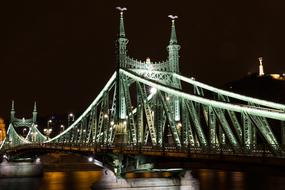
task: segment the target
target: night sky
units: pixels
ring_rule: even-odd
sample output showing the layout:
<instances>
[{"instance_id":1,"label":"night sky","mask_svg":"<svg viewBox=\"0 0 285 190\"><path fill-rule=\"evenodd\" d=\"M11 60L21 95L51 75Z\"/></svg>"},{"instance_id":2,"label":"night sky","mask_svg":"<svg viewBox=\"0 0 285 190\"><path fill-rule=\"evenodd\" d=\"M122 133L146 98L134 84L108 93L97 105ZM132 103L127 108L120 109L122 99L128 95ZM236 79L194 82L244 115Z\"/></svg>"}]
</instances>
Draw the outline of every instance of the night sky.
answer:
<instances>
[{"instance_id":1,"label":"night sky","mask_svg":"<svg viewBox=\"0 0 285 190\"><path fill-rule=\"evenodd\" d=\"M26 0L24 1L0 1L0 75L1 79L0 94L0 117L8 118L10 110L10 101L15 99L16 117L31 117L34 101L38 102L38 111L40 116L49 116L53 114L66 114L70 112L81 113L92 101L103 87L116 68L115 55L115 43L118 30L119 14L115 6L125 6L129 9L125 14L125 26L127 38L129 39L128 52L131 57L144 60L149 56L153 61L166 60L167 56L166 47L168 43L170 34L170 19L166 16L170 14L179 15L176 25L178 42L181 46L180 57L180 67L182 75L195 77L197 80L217 86L221 86L228 82L239 79L250 73L258 72L258 57L263 55L265 73L285 73L285 65L283 60L285 40L285 13L282 1L262 0L240 1L194 1L190 0L180 1L151 0L137 1L63 1L59 0L53 1Z\"/></svg>"}]
</instances>

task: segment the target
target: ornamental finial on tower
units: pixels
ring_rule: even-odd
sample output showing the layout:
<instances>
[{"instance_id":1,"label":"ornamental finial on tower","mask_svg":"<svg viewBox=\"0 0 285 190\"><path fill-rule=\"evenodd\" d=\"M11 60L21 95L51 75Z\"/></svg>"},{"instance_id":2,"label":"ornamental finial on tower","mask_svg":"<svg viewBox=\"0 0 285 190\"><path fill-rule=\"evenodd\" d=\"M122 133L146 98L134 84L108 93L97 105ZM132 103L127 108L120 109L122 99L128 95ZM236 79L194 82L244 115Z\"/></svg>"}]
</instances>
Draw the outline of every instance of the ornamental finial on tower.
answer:
<instances>
[{"instance_id":1,"label":"ornamental finial on tower","mask_svg":"<svg viewBox=\"0 0 285 190\"><path fill-rule=\"evenodd\" d=\"M179 17L175 15L168 15L168 16L172 21L171 31L170 44L177 44L176 30L175 27L175 19L176 19Z\"/></svg>"},{"instance_id":2,"label":"ornamental finial on tower","mask_svg":"<svg viewBox=\"0 0 285 190\"><path fill-rule=\"evenodd\" d=\"M35 100L34 105L34 107L33 112L37 112L37 105Z\"/></svg>"},{"instance_id":3,"label":"ornamental finial on tower","mask_svg":"<svg viewBox=\"0 0 285 190\"><path fill-rule=\"evenodd\" d=\"M15 111L14 104L14 100L12 100L11 105L11 111Z\"/></svg>"},{"instance_id":4,"label":"ornamental finial on tower","mask_svg":"<svg viewBox=\"0 0 285 190\"><path fill-rule=\"evenodd\" d=\"M123 12L127 10L127 8L125 7L121 8L123 7L116 7L116 9L120 11L120 24L119 33L119 37L125 37L124 20L123 17Z\"/></svg>"}]
</instances>

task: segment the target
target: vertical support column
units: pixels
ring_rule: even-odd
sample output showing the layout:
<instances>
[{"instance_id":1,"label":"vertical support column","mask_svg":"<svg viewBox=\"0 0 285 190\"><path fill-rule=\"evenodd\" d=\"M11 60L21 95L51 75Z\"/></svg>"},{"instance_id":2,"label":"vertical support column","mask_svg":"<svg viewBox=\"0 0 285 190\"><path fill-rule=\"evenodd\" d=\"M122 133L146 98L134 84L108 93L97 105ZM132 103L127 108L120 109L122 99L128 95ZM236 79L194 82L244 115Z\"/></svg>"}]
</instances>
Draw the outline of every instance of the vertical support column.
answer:
<instances>
[{"instance_id":1,"label":"vertical support column","mask_svg":"<svg viewBox=\"0 0 285 190\"><path fill-rule=\"evenodd\" d=\"M177 122L181 120L180 115L180 105L179 98L175 96L174 98L173 96L174 100L174 120Z\"/></svg>"},{"instance_id":2,"label":"vertical support column","mask_svg":"<svg viewBox=\"0 0 285 190\"><path fill-rule=\"evenodd\" d=\"M189 145L189 129L190 125L189 118L187 114L187 109L185 103L185 102L182 98L182 108L181 106L182 110L182 145L186 147Z\"/></svg>"},{"instance_id":3,"label":"vertical support column","mask_svg":"<svg viewBox=\"0 0 285 190\"><path fill-rule=\"evenodd\" d=\"M124 94L123 84L125 81L123 76L121 74L120 76L121 78L119 80L119 120L123 120L126 119L126 102Z\"/></svg>"},{"instance_id":4,"label":"vertical support column","mask_svg":"<svg viewBox=\"0 0 285 190\"><path fill-rule=\"evenodd\" d=\"M104 116L103 127L103 140L104 144L106 144L108 140L108 130L110 125L109 118L109 92L106 91L104 94L104 104L103 102L104 106L104 111L103 111L104 113L103 118Z\"/></svg>"},{"instance_id":5,"label":"vertical support column","mask_svg":"<svg viewBox=\"0 0 285 190\"><path fill-rule=\"evenodd\" d=\"M186 101L186 105L189 112L192 120L193 120L194 126L196 130L196 133L195 133L198 137L199 143L203 146L207 146L207 141L201 125L199 115L198 115L193 102L192 101L188 101L187 103Z\"/></svg>"},{"instance_id":6,"label":"vertical support column","mask_svg":"<svg viewBox=\"0 0 285 190\"><path fill-rule=\"evenodd\" d=\"M255 147L257 143L256 129L256 127L252 127L252 143Z\"/></svg>"},{"instance_id":7,"label":"vertical support column","mask_svg":"<svg viewBox=\"0 0 285 190\"><path fill-rule=\"evenodd\" d=\"M144 139L143 136L144 127L143 124L143 106L142 97L140 93L137 93L137 126L138 142L140 144L142 144ZM136 86L137 92L139 92L139 88L137 83Z\"/></svg>"},{"instance_id":8,"label":"vertical support column","mask_svg":"<svg viewBox=\"0 0 285 190\"><path fill-rule=\"evenodd\" d=\"M223 130L221 125L219 125L219 141L221 145L225 145L226 143L226 139L225 134Z\"/></svg>"},{"instance_id":9,"label":"vertical support column","mask_svg":"<svg viewBox=\"0 0 285 190\"><path fill-rule=\"evenodd\" d=\"M157 128L157 142L160 147L162 147L163 143L164 129L164 113L163 106L161 102L157 96L158 95L154 95L154 111L154 119L155 125Z\"/></svg>"},{"instance_id":10,"label":"vertical support column","mask_svg":"<svg viewBox=\"0 0 285 190\"><path fill-rule=\"evenodd\" d=\"M94 109L93 119L92 128L92 142L95 143L97 138L97 126L98 128L97 121L97 105L95 105L93 109Z\"/></svg>"},{"instance_id":11,"label":"vertical support column","mask_svg":"<svg viewBox=\"0 0 285 190\"><path fill-rule=\"evenodd\" d=\"M250 148L252 144L252 136L253 138L252 132L252 128L253 130L251 123L251 121L249 117L246 113L242 113L243 130L243 143L245 147L246 148Z\"/></svg>"},{"instance_id":12,"label":"vertical support column","mask_svg":"<svg viewBox=\"0 0 285 190\"><path fill-rule=\"evenodd\" d=\"M215 146L216 142L216 118L215 113L212 107L210 105L208 108L208 124L210 132L209 131L210 137L210 142L211 146Z\"/></svg>"},{"instance_id":13,"label":"vertical support column","mask_svg":"<svg viewBox=\"0 0 285 190\"><path fill-rule=\"evenodd\" d=\"M281 141L284 148L285 146L284 147L285 144L285 121L281 121Z\"/></svg>"}]
</instances>

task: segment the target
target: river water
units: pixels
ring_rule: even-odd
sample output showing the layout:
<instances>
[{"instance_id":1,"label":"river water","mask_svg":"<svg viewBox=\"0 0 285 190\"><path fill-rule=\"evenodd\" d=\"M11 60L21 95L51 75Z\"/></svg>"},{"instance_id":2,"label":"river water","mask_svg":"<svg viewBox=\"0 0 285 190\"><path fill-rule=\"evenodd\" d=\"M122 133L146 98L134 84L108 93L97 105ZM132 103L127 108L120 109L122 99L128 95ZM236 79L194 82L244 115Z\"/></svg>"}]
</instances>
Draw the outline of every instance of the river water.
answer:
<instances>
[{"instance_id":1,"label":"river water","mask_svg":"<svg viewBox=\"0 0 285 190\"><path fill-rule=\"evenodd\" d=\"M44 167L44 171L42 177L20 178L0 178L0 190L88 190L103 189L98 187L98 184L104 185L111 180L113 184L117 185L119 181L111 173L108 173L94 164L89 162L87 157L72 154L62 153L53 153L40 157ZM190 184L191 188L183 188L190 190L212 190L216 189L221 190L241 190L246 189L271 190L281 190L285 189L285 171L273 172L261 169L257 172L232 171L207 169L194 169L187 173L188 177L183 180ZM135 181L147 190L151 189L151 185L157 185L161 183L167 184L166 179L155 179L145 175L146 178L140 179L135 178L130 180L127 184L130 184ZM163 190L167 190L159 185ZM180 188L171 188L175 190Z\"/></svg>"},{"instance_id":2,"label":"river water","mask_svg":"<svg viewBox=\"0 0 285 190\"><path fill-rule=\"evenodd\" d=\"M271 190L278 190L285 189L285 175L279 173L279 174L262 173L262 172L257 173L245 172L238 172L218 170L202 169L196 169L191 171L192 178L190 179L195 185L190 189L211 190L215 189L224 190L239 190L246 189ZM92 190L95 184L99 181L102 175L100 171L66 171L62 172L56 171L48 171L43 173L43 177L29 178L4 178L0 179L0 190Z\"/></svg>"}]
</instances>

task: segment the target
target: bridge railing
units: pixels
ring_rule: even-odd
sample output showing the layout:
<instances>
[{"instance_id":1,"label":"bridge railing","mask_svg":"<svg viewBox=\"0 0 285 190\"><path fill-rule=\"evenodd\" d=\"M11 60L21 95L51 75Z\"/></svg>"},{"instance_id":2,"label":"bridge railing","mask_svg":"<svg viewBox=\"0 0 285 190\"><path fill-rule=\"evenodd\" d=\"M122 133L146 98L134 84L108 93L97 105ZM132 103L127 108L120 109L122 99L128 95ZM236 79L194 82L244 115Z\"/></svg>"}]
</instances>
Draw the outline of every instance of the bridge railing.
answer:
<instances>
[{"instance_id":1,"label":"bridge railing","mask_svg":"<svg viewBox=\"0 0 285 190\"><path fill-rule=\"evenodd\" d=\"M248 146L245 148L234 149L228 145L213 145L205 147L199 146L178 147L174 145L161 146L143 145L119 144L112 145L96 143L84 143L80 144L72 143L48 143L54 147L60 147L64 148L71 147L81 149L87 149L85 148L94 149L97 153L98 151L111 150L123 151L150 152L170 152L177 153L200 154L214 154L237 155L257 156L270 157L277 157L270 151L271 146L267 145L256 145ZM281 147L281 156L284 156L285 151L285 147Z\"/></svg>"},{"instance_id":2,"label":"bridge railing","mask_svg":"<svg viewBox=\"0 0 285 190\"><path fill-rule=\"evenodd\" d=\"M87 143L58 143L38 143L19 145L15 147L11 147L7 149L2 152L10 152L30 149L43 148L69 151L74 151L99 153L110 152L115 153L136 154L140 154L164 156L193 157L197 155L203 156L220 155L244 156L251 157L278 157L285 158L285 146L281 147L279 154L273 154L271 150L272 146L266 145L256 145L248 146L245 148L240 148L234 149L228 145L211 145L206 147L198 146L178 147L173 145L157 146L147 145L117 144L113 144Z\"/></svg>"}]
</instances>

